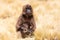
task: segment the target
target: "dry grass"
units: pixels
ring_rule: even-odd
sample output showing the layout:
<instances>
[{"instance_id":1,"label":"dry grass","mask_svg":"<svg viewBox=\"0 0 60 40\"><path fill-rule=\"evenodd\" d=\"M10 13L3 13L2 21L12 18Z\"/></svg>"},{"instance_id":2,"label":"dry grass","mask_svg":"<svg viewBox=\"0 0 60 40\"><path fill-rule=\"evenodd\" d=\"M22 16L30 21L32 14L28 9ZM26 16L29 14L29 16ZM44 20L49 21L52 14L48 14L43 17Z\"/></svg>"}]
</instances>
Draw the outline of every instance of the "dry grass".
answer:
<instances>
[{"instance_id":1,"label":"dry grass","mask_svg":"<svg viewBox=\"0 0 60 40\"><path fill-rule=\"evenodd\" d=\"M60 0L0 0L0 40L21 40L19 39L24 40L29 40L27 39L34 40L60 40ZM35 36L32 38L21 39L21 36L18 36L17 32L16 34L16 28L15 30L16 23L18 19L18 18L20 15L22 11L22 7L27 4L31 4L31 5L33 8L34 13L33 13L35 18L36 26L36 31L34 32Z\"/></svg>"}]
</instances>

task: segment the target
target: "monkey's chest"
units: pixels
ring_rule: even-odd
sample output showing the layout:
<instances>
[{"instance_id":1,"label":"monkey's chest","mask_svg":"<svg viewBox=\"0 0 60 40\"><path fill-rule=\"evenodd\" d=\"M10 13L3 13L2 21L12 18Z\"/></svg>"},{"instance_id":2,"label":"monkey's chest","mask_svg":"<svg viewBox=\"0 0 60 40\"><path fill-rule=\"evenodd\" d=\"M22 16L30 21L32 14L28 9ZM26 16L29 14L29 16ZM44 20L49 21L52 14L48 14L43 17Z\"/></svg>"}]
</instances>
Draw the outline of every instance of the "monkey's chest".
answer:
<instances>
[{"instance_id":1,"label":"monkey's chest","mask_svg":"<svg viewBox=\"0 0 60 40\"><path fill-rule=\"evenodd\" d=\"M26 18L25 20L25 18L20 20L24 23L24 22L28 22L31 23L29 22L33 23L31 21L33 20L31 19Z\"/></svg>"}]
</instances>

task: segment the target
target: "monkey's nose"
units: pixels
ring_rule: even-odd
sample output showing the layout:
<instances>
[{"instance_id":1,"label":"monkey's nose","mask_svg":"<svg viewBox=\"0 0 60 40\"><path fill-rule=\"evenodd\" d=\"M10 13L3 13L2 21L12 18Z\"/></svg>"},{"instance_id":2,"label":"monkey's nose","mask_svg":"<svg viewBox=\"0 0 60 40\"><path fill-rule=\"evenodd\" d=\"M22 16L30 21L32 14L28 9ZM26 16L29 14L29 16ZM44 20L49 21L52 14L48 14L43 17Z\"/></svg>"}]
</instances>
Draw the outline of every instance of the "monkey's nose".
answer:
<instances>
[{"instance_id":1,"label":"monkey's nose","mask_svg":"<svg viewBox=\"0 0 60 40\"><path fill-rule=\"evenodd\" d=\"M31 12L31 10L30 9L26 9L27 14L30 14Z\"/></svg>"}]
</instances>

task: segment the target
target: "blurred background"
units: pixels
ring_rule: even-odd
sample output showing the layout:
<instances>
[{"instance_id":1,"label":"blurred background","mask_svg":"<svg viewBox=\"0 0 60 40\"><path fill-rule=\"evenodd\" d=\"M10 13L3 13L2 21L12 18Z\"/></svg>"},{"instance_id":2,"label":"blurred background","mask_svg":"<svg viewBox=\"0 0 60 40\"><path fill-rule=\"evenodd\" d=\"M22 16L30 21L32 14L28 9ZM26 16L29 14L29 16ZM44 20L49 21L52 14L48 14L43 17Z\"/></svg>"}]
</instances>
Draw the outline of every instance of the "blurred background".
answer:
<instances>
[{"instance_id":1,"label":"blurred background","mask_svg":"<svg viewBox=\"0 0 60 40\"><path fill-rule=\"evenodd\" d=\"M28 39L33 40L60 40L60 0L0 0L0 40L30 40ZM16 29L16 23L18 19L19 16L21 15L24 4L25 6L26 4L30 4L31 5L33 9L33 13L36 25L36 29L34 33L35 34L33 38L28 38L22 39L20 34L17 34Z\"/></svg>"}]
</instances>

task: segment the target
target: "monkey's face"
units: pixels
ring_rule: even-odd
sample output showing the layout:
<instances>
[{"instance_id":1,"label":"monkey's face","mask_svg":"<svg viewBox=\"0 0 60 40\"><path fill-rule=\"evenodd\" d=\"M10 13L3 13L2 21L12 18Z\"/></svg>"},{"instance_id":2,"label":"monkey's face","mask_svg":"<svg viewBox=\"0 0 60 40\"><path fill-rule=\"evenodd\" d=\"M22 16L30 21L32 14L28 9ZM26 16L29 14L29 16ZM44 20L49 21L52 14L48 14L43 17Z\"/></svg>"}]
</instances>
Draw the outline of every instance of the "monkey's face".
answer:
<instances>
[{"instance_id":1,"label":"monkey's face","mask_svg":"<svg viewBox=\"0 0 60 40\"><path fill-rule=\"evenodd\" d=\"M31 17L33 14L31 13L33 13L31 5L25 5L23 8L23 14L22 12L23 16L27 18L27 17Z\"/></svg>"}]
</instances>

